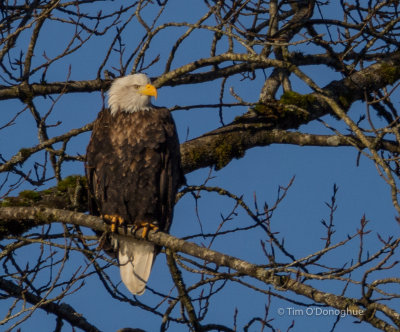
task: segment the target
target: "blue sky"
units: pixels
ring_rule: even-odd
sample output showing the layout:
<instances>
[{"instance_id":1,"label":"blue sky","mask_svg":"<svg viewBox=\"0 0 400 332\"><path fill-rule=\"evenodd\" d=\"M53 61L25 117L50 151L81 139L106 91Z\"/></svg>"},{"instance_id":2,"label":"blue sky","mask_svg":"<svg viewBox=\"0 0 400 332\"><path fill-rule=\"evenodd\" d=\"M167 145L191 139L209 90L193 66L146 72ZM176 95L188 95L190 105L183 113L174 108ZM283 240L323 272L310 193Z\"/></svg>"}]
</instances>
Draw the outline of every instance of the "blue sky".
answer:
<instances>
[{"instance_id":1,"label":"blue sky","mask_svg":"<svg viewBox=\"0 0 400 332\"><path fill-rule=\"evenodd\" d=\"M390 200L390 189L379 176L372 162L363 156L357 166L357 151L352 148L327 148L275 145L248 150L242 159L233 161L221 170L212 172L213 178L207 185L222 187L243 198L252 208L254 194L260 207L265 201L271 206L275 201L279 186L286 186L294 175L295 179L285 199L274 214L271 227L284 240L288 250L299 259L323 248L325 234L320 220L329 218L329 210L324 202L329 202L334 184L339 186L333 241L338 242L355 232L363 215L370 221L368 228L371 232L366 240L372 254L382 246L377 239L377 232L384 237L399 235L399 227L394 218L396 214ZM96 277L92 276L86 282L84 288L64 300L101 330L110 331L124 327L140 327L149 331L157 330L161 322L161 318L113 299L106 293ZM233 327L233 316L237 307L239 331L254 316L264 317L268 297L233 283L211 303L205 323L218 323ZM49 122L63 120L61 125L49 131L50 135L58 135L94 120L103 103L99 92L64 95L56 105ZM50 70L47 77L48 82L65 80L71 65L71 80L92 79L116 30L103 39L93 40L77 54L66 58ZM327 331L337 319L332 315L292 315L293 310L306 308L272 298L268 318L276 329L286 330L295 318L294 331L303 331L312 327L314 331ZM161 88L155 105L162 106L218 103L220 80L204 84ZM215 242L212 249L260 264L267 263L259 243L267 238L259 230L223 237ZM189 129L189 140L220 126L217 109L198 109L190 111L177 111L173 113L181 141L185 140ZM3 130L0 137L1 153L7 160L22 147L37 145L37 134L30 114L26 111L18 120L16 125ZM220 214L227 215L233 207L233 202L214 194L203 194L199 202L199 213L205 233L215 231L221 220ZM194 201L188 194L176 206L171 235L181 237L200 232L200 228L194 209ZM207 48L211 35L203 31L184 42L173 64L173 69L199 57L206 57L210 54ZM62 30L61 35L55 24L42 32L34 60L41 63L43 51L50 57L68 43L72 30ZM162 66L177 35L186 29L172 28L161 34L152 44L146 62L159 53L162 60L146 73L155 77L162 73ZM194 1L189 9L178 1L170 1L171 7L161 17L160 22L177 21L195 22L202 14L203 5ZM229 95L228 89L233 86L236 93L253 102L257 100L264 75L260 73L254 81L242 81L238 78L228 81L226 88L226 102L234 101ZM167 293L172 285L163 254L158 256L148 286ZM22 327L22 331L51 331L55 325L55 319L38 310ZM337 267L357 257L359 242L355 240L345 247L333 252L325 262ZM334 79L341 79L338 74L315 67L303 68L321 87ZM142 37L143 29L132 23L124 35L128 55ZM19 101L3 101L0 124L7 122L22 106ZM354 324L355 318L347 317L340 321L337 330L374 331L368 324ZM71 140L68 152L84 154L90 134L85 134ZM188 184L202 184L209 174L209 169L202 169L187 175ZM253 223L239 208L238 214L226 228L232 228ZM310 282L314 286L339 294L344 285L337 282L322 283ZM63 169L63 176L83 173L83 164L69 162ZM328 134L328 130L320 124L313 123L299 128L304 132ZM79 264L85 264L81 258L72 255L64 273L72 273ZM237 115L245 112L246 108L224 109L224 117L227 123ZM37 97L36 103L44 114L51 105L51 100ZM139 300L154 306L158 300L148 291ZM299 80L294 79L293 89L301 93L309 92ZM360 296L359 286L351 285L347 294L354 297ZM350 114L364 113L365 105L357 102ZM106 2L101 7L104 12L118 7L118 3ZM346 133L342 124L326 116L325 120ZM22 251L16 259L30 261L32 253ZM112 66L118 67L118 59L114 56L105 68L111 70ZM285 293L283 295L309 304L308 299ZM11 302L0 300L0 312L4 312ZM113 281L119 278L118 268L110 270ZM170 331L187 331L186 327L175 325ZM185 273L187 283L198 278ZM270 290L270 286L254 282L260 288ZM197 239L198 243L207 245L209 240ZM279 308L284 308L285 314L281 316L277 314ZM146 15L155 15L149 7ZM71 328L65 323L65 332ZM260 331L258 326L250 331ZM392 99L399 100L395 94ZM20 189L30 188L24 185Z\"/></svg>"}]
</instances>

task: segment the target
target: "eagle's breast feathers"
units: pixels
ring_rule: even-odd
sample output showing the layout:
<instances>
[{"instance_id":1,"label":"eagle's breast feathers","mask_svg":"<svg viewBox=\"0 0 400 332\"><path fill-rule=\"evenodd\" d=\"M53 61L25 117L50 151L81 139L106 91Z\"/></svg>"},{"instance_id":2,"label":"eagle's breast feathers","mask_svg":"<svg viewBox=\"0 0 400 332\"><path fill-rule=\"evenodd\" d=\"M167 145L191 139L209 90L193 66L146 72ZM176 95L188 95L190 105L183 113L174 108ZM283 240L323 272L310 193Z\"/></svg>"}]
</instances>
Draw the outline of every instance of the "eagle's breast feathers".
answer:
<instances>
[{"instance_id":1,"label":"eagle's breast feathers","mask_svg":"<svg viewBox=\"0 0 400 332\"><path fill-rule=\"evenodd\" d=\"M119 214L129 225L135 222L150 221L157 222L162 230L168 231L174 203L177 188L182 182L182 175L180 167L179 145L174 123L167 109L153 109L145 111L129 113L125 112L119 112L113 115L107 108L100 113L93 130L92 138L87 150L87 172L92 191L91 210L98 215L111 214Z\"/></svg>"}]
</instances>

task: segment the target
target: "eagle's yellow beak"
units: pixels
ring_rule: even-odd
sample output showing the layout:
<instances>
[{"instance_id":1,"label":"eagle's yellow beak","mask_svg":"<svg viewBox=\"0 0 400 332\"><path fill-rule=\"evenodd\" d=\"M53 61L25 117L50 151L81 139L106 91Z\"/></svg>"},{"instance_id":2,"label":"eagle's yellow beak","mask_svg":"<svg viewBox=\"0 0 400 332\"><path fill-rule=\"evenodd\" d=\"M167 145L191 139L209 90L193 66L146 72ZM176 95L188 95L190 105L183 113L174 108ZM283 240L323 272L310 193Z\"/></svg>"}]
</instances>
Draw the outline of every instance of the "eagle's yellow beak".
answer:
<instances>
[{"instance_id":1,"label":"eagle's yellow beak","mask_svg":"<svg viewBox=\"0 0 400 332\"><path fill-rule=\"evenodd\" d=\"M149 84L145 85L145 86L138 90L139 93L144 95L153 96L156 98L157 98L157 91L156 89L153 85Z\"/></svg>"}]
</instances>

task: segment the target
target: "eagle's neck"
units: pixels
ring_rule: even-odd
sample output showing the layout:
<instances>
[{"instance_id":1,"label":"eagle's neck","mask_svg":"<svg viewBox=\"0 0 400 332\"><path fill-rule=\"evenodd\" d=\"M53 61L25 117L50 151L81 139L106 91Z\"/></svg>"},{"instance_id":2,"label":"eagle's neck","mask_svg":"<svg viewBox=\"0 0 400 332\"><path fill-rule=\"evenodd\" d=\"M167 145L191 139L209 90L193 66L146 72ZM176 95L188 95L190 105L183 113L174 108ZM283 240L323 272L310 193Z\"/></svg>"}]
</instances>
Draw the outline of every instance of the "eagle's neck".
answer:
<instances>
[{"instance_id":1,"label":"eagle's neck","mask_svg":"<svg viewBox=\"0 0 400 332\"><path fill-rule=\"evenodd\" d=\"M114 108L110 107L110 111L112 115L116 115L119 112L130 113L141 112L145 112L150 111L153 109L152 105L148 105L150 106L140 107L132 107L127 109L125 108Z\"/></svg>"},{"instance_id":2,"label":"eagle's neck","mask_svg":"<svg viewBox=\"0 0 400 332\"><path fill-rule=\"evenodd\" d=\"M150 102L150 97L146 95L124 93L124 91L118 91L109 95L109 104L110 110L113 115L119 112L124 112L131 113L141 111L148 111L153 108Z\"/></svg>"}]
</instances>

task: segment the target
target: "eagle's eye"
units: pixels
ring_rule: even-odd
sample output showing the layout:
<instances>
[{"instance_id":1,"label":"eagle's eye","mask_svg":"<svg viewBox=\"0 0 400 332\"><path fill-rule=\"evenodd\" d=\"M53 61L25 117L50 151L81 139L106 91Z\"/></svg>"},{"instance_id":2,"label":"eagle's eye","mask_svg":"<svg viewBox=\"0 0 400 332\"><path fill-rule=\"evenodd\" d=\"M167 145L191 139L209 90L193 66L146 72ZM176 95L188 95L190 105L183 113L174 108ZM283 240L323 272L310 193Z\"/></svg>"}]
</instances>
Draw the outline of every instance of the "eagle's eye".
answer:
<instances>
[{"instance_id":1,"label":"eagle's eye","mask_svg":"<svg viewBox=\"0 0 400 332\"><path fill-rule=\"evenodd\" d=\"M140 88L140 85L134 84L133 83L132 87L137 90Z\"/></svg>"}]
</instances>

